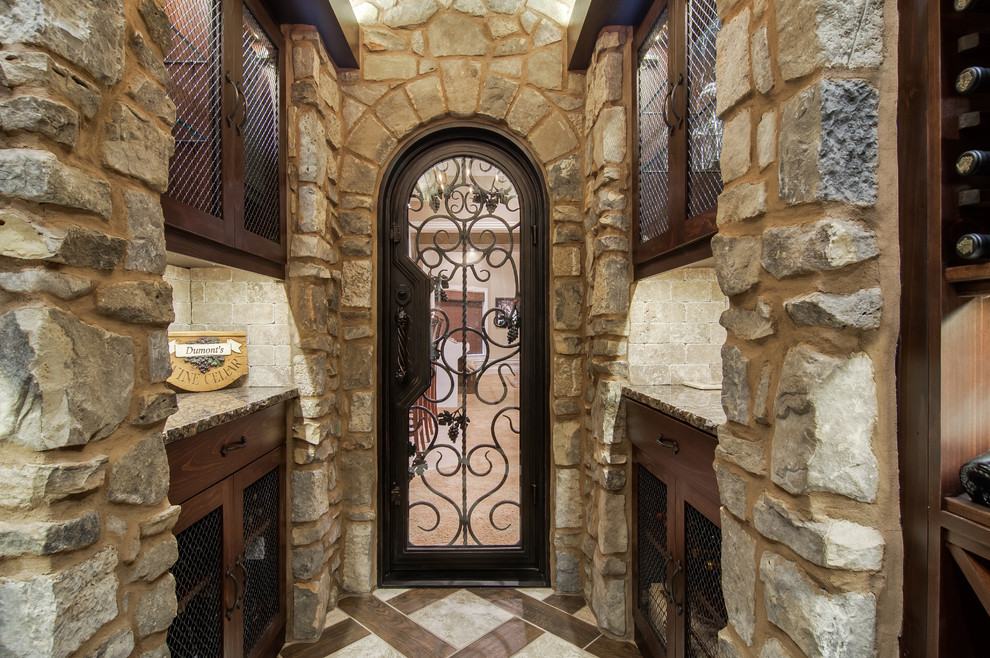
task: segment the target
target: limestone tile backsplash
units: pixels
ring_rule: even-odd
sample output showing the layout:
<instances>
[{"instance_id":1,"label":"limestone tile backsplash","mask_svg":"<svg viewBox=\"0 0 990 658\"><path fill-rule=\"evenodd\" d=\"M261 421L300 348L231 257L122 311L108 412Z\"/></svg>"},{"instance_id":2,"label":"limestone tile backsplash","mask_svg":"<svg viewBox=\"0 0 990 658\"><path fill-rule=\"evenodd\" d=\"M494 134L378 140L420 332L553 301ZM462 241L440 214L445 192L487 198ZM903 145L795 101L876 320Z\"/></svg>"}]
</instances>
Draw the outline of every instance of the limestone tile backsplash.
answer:
<instances>
[{"instance_id":1,"label":"limestone tile backsplash","mask_svg":"<svg viewBox=\"0 0 990 658\"><path fill-rule=\"evenodd\" d=\"M289 308L284 282L270 277L223 266L203 267L179 267L169 264L164 275L173 288L174 323L169 326L169 331L245 331L247 335L249 370L246 385L257 386L288 386L292 384L291 362L292 328L289 317Z\"/></svg>"},{"instance_id":2,"label":"limestone tile backsplash","mask_svg":"<svg viewBox=\"0 0 990 658\"><path fill-rule=\"evenodd\" d=\"M720 382L722 377L720 350L726 338L726 331L719 323L720 314L728 308L728 301L719 288L713 267L690 267L675 270L643 279L635 283L630 312L629 343L629 379L632 384L680 384L686 382Z\"/></svg>"}]
</instances>

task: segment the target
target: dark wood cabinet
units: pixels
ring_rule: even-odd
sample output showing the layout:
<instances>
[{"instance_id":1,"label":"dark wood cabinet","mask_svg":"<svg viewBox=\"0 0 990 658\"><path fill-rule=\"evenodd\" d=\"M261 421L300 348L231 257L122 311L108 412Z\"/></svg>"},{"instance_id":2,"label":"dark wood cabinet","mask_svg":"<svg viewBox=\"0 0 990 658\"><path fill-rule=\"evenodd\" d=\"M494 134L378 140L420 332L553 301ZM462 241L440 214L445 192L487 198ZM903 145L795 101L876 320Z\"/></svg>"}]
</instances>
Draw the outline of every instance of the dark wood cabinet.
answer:
<instances>
[{"instance_id":1,"label":"dark wood cabinet","mask_svg":"<svg viewBox=\"0 0 990 658\"><path fill-rule=\"evenodd\" d=\"M716 438L708 434L634 401L627 400L627 427L634 449L633 487L634 495L634 581L636 585L634 615L637 643L644 654L657 657L719 656L717 633L728 623L721 585L721 538L718 490L713 467Z\"/></svg>"},{"instance_id":2,"label":"dark wood cabinet","mask_svg":"<svg viewBox=\"0 0 990 658\"><path fill-rule=\"evenodd\" d=\"M168 248L172 251L282 278L286 261L285 124L285 51L281 33L262 5L254 0L169 0L163 7L172 24L173 48L165 57L177 116L173 129L175 151L170 162L168 191L162 198Z\"/></svg>"},{"instance_id":3,"label":"dark wood cabinet","mask_svg":"<svg viewBox=\"0 0 990 658\"><path fill-rule=\"evenodd\" d=\"M637 112L635 150L638 172L633 182L636 205L633 254L637 279L711 256L710 239L716 231L717 200L722 188L719 160L721 147L722 123L716 116L715 97L715 53L716 35L720 27L715 0L662 0L655 4L636 33L637 66L635 92Z\"/></svg>"},{"instance_id":4,"label":"dark wood cabinet","mask_svg":"<svg viewBox=\"0 0 990 658\"><path fill-rule=\"evenodd\" d=\"M172 656L275 657L285 641L285 610L285 405L278 405L167 445L167 453L171 470L170 501L182 507L174 532L178 540L179 558L173 568L179 611L168 632L167 642Z\"/></svg>"}]
</instances>

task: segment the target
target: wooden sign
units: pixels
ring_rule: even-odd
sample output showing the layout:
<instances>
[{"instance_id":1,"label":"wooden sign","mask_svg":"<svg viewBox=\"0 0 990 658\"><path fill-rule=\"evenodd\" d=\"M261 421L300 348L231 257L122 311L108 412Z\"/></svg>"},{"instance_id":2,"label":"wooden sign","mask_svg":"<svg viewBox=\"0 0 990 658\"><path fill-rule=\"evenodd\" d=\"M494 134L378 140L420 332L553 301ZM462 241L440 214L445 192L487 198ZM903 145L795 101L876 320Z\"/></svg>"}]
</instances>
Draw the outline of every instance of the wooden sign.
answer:
<instances>
[{"instance_id":1,"label":"wooden sign","mask_svg":"<svg viewBox=\"0 0 990 658\"><path fill-rule=\"evenodd\" d=\"M248 363L246 345L246 333L242 332L169 332L168 337L172 373L167 382L182 390L197 392L218 390L227 387L242 376L248 374Z\"/></svg>"}]
</instances>

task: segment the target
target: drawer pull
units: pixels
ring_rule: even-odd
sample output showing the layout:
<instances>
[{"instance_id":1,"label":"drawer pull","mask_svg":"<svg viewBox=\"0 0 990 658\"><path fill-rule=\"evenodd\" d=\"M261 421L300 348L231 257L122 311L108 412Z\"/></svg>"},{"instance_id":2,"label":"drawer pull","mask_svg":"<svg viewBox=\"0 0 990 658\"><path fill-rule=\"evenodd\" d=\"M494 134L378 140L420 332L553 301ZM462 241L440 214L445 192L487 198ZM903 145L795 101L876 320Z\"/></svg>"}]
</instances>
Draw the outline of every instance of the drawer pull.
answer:
<instances>
[{"instance_id":1,"label":"drawer pull","mask_svg":"<svg viewBox=\"0 0 990 658\"><path fill-rule=\"evenodd\" d=\"M239 441L232 443L224 444L221 449L220 453L222 457L226 457L228 453L237 450L244 448L246 445L247 440L245 436L242 435Z\"/></svg>"},{"instance_id":2,"label":"drawer pull","mask_svg":"<svg viewBox=\"0 0 990 658\"><path fill-rule=\"evenodd\" d=\"M679 453L679 447L677 441L665 439L661 433L656 440L657 444L664 448L672 450L675 455Z\"/></svg>"}]
</instances>

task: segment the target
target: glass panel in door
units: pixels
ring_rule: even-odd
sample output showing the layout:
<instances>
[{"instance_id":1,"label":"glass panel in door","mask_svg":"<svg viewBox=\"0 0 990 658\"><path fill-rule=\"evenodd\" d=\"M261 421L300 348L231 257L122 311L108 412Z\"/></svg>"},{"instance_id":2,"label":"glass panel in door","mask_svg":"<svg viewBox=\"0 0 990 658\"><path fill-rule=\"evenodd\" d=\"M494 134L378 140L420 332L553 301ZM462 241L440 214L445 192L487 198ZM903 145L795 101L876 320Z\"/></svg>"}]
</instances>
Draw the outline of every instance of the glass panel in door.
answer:
<instances>
[{"instance_id":1,"label":"glass panel in door","mask_svg":"<svg viewBox=\"0 0 990 658\"><path fill-rule=\"evenodd\" d=\"M430 280L429 327L429 356L431 376L428 388L408 411L408 535L405 539L409 548L440 547L510 547L521 543L520 482L520 419L519 379L526 364L520 363L520 221L518 197L510 179L494 165L476 157L460 156L438 162L420 175L408 204L408 257Z\"/></svg>"}]
</instances>

